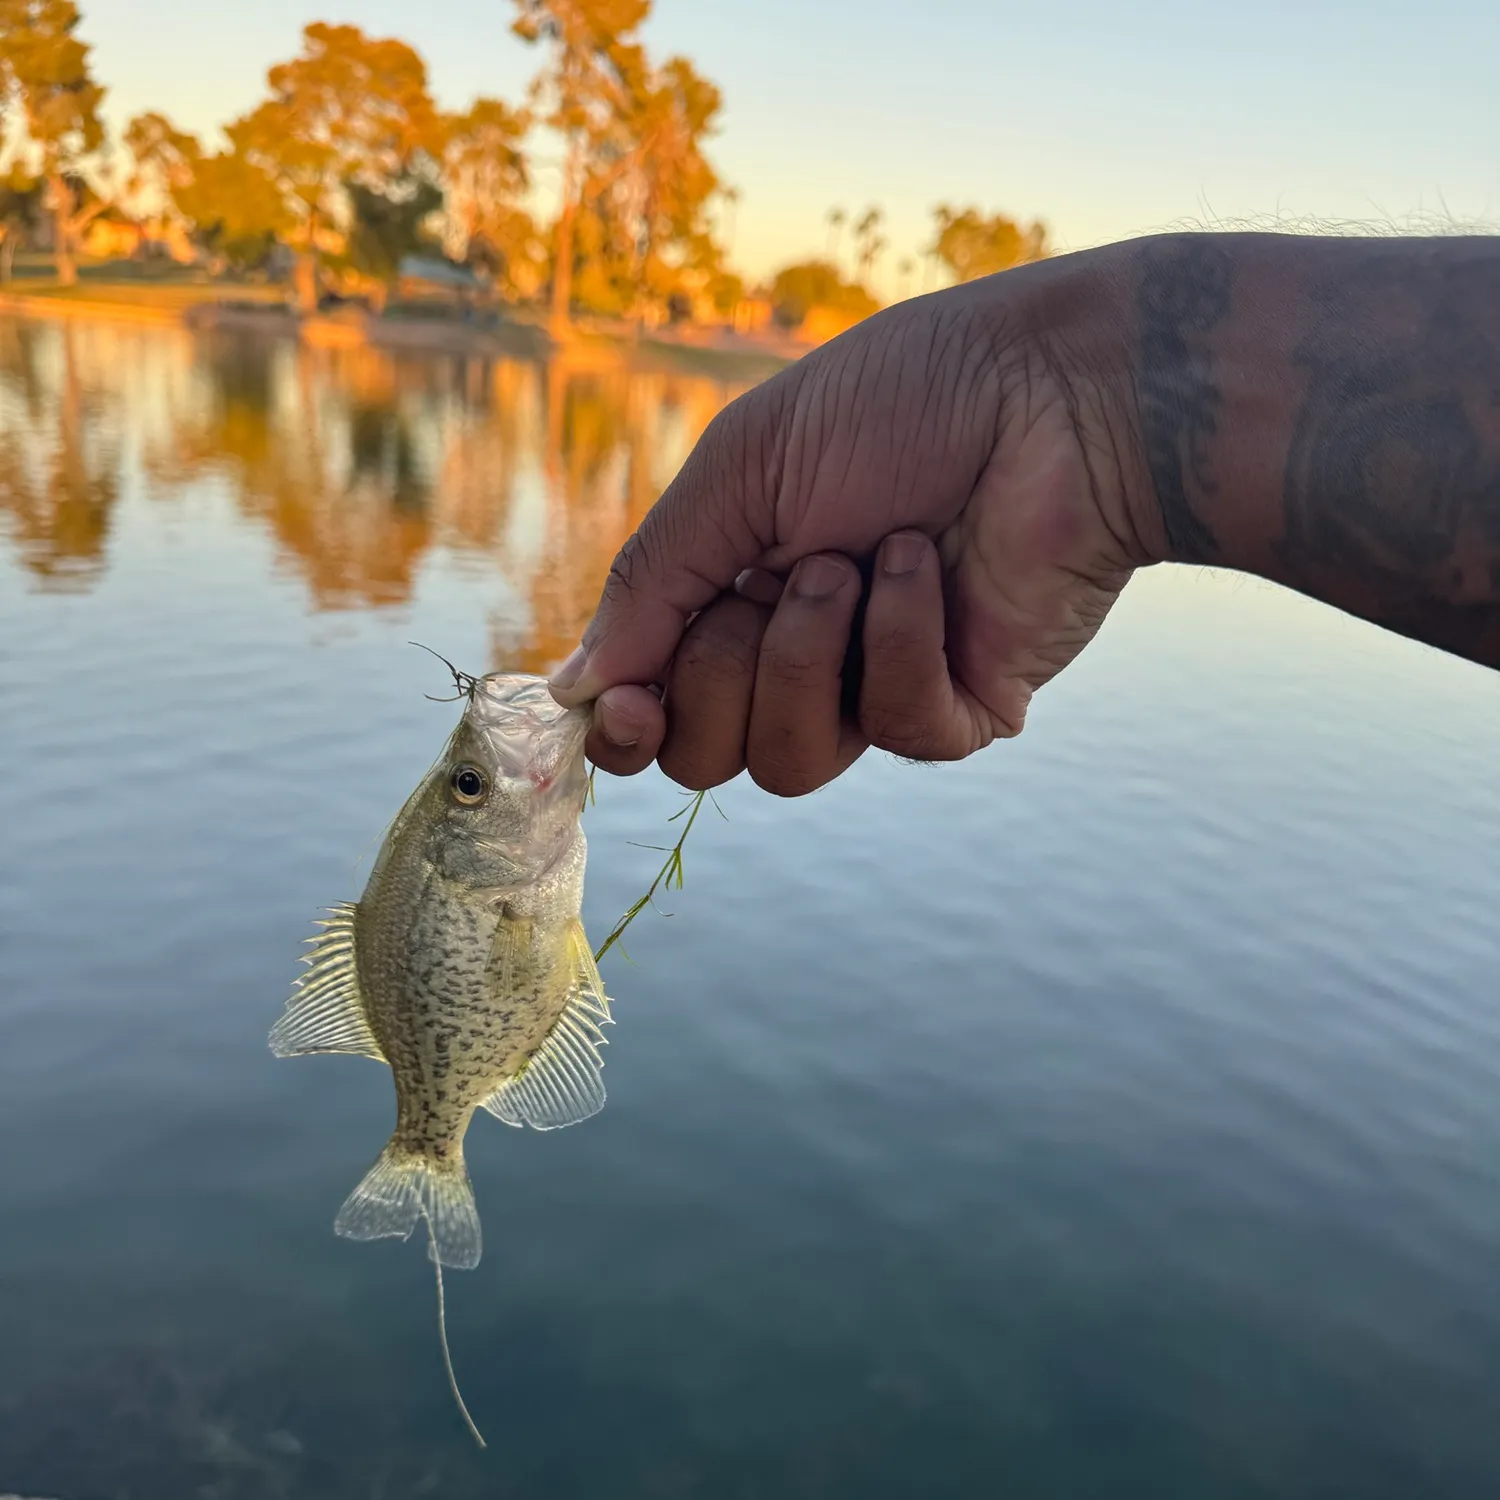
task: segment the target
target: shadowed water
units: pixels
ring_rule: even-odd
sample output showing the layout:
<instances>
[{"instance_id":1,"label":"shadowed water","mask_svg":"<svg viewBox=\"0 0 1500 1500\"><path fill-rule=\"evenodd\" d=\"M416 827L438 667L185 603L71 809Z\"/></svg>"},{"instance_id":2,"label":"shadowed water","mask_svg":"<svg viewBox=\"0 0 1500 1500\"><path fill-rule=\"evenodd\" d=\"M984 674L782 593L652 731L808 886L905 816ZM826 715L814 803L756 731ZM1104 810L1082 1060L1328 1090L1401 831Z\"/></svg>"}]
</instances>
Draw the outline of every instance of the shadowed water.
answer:
<instances>
[{"instance_id":1,"label":"shadowed water","mask_svg":"<svg viewBox=\"0 0 1500 1500\"><path fill-rule=\"evenodd\" d=\"M454 1361L490 1450L474 1450L447 1395L436 1342L430 1269L417 1243L338 1241L331 1219L391 1126L389 1074L362 1058L273 1059L264 1045L319 907L358 894L375 840L454 722L441 667L404 643L420 639L465 665L543 670L573 645L614 551L735 386L673 372L430 360L93 326L0 324L0 1489L64 1497L860 1497L1472 1497L1500 1491L1500 679L1257 583L1166 569L1136 580L1096 646L1038 701L1026 735L955 768L907 768L875 754L816 797L780 803L736 782L689 843L687 885L605 965L616 1008L601 1116L551 1135L475 1122L468 1150L487 1237L484 1263L447 1286ZM585 917L597 935L647 886L677 790L656 775L599 784Z\"/></svg>"}]
</instances>

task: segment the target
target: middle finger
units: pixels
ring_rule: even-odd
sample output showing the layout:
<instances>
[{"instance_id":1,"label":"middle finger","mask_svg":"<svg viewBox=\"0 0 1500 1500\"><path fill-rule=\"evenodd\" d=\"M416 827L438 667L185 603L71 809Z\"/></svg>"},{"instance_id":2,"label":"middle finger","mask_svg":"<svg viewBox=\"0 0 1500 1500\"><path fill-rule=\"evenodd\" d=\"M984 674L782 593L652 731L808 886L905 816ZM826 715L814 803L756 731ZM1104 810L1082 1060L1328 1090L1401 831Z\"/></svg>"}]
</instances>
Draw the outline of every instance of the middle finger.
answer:
<instances>
[{"instance_id":1,"label":"middle finger","mask_svg":"<svg viewBox=\"0 0 1500 1500\"><path fill-rule=\"evenodd\" d=\"M848 558L826 553L804 558L793 572L761 641L747 741L747 763L752 778L764 789L783 796L804 795L833 779L857 759L868 743L841 711L841 677L861 588L860 574Z\"/></svg>"}]
</instances>

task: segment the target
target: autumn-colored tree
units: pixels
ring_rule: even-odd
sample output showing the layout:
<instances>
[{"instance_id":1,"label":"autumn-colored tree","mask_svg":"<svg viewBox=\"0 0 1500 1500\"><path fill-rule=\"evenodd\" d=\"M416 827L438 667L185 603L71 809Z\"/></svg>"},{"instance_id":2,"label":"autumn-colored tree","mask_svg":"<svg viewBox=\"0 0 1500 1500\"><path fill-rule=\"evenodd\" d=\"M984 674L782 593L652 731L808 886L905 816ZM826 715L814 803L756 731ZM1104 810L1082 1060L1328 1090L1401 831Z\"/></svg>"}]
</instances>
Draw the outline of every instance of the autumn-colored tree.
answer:
<instances>
[{"instance_id":1,"label":"autumn-colored tree","mask_svg":"<svg viewBox=\"0 0 1500 1500\"><path fill-rule=\"evenodd\" d=\"M644 52L629 39L648 14L650 0L515 0L519 12L511 29L526 42L546 46L549 57L532 85L532 101L540 121L560 136L564 146L563 174L554 237L552 312L554 327L564 332L570 320L575 262L575 235L581 205L602 195L630 166L631 153L640 143L628 140L625 123L630 112L630 79L644 73Z\"/></svg>"},{"instance_id":2,"label":"autumn-colored tree","mask_svg":"<svg viewBox=\"0 0 1500 1500\"><path fill-rule=\"evenodd\" d=\"M5 175L0 178L0 286L11 280L15 254L21 239L37 227L42 217L44 182L14 161Z\"/></svg>"},{"instance_id":3,"label":"autumn-colored tree","mask_svg":"<svg viewBox=\"0 0 1500 1500\"><path fill-rule=\"evenodd\" d=\"M176 198L179 191L193 181L196 166L202 159L202 148L196 137L179 129L161 112L147 112L131 118L126 127L123 139L134 165L128 181L128 194L133 207L159 224L177 209Z\"/></svg>"},{"instance_id":4,"label":"autumn-colored tree","mask_svg":"<svg viewBox=\"0 0 1500 1500\"><path fill-rule=\"evenodd\" d=\"M586 107L579 110L559 214L554 273L554 322L562 328L574 302L597 312L640 317L662 315L682 300L706 295L721 269L722 253L712 234L707 207L722 185L704 150L722 105L719 90L680 56L654 67L640 46L615 38L607 46ZM548 121L556 125L558 86L553 82L540 91L541 102L554 110ZM612 14L613 21L632 19L633 11ZM571 9L562 20L581 20ZM548 10L555 17L561 8L554 2Z\"/></svg>"},{"instance_id":5,"label":"autumn-colored tree","mask_svg":"<svg viewBox=\"0 0 1500 1500\"><path fill-rule=\"evenodd\" d=\"M785 328L799 326L814 309L826 309L856 318L867 316L879 309L879 304L862 285L845 281L836 266L827 261L814 260L787 266L777 273L771 286L770 299L775 320Z\"/></svg>"},{"instance_id":6,"label":"autumn-colored tree","mask_svg":"<svg viewBox=\"0 0 1500 1500\"><path fill-rule=\"evenodd\" d=\"M722 268L710 274L705 289L705 294L710 306L722 317L729 318L745 297L746 289L744 280L738 273Z\"/></svg>"},{"instance_id":7,"label":"autumn-colored tree","mask_svg":"<svg viewBox=\"0 0 1500 1500\"><path fill-rule=\"evenodd\" d=\"M496 99L480 98L465 113L446 117L444 124L443 175L450 250L473 264L487 269L512 295L529 296L541 282L545 256L535 223L522 204L531 182L522 143L530 125L529 115Z\"/></svg>"},{"instance_id":8,"label":"autumn-colored tree","mask_svg":"<svg viewBox=\"0 0 1500 1500\"><path fill-rule=\"evenodd\" d=\"M44 201L52 219L57 278L66 286L76 283L75 249L79 236L108 203L89 181L105 136L98 110L105 91L92 80L88 56L91 47L76 36L81 17L73 0L0 0L0 115L9 116L4 156L19 160L45 184Z\"/></svg>"},{"instance_id":9,"label":"autumn-colored tree","mask_svg":"<svg viewBox=\"0 0 1500 1500\"><path fill-rule=\"evenodd\" d=\"M202 157L202 148L197 138L189 132L182 131L164 114L152 111L135 116L127 124L123 139L135 165L131 185L137 189L154 189L168 196L173 188L191 179L193 164Z\"/></svg>"},{"instance_id":10,"label":"autumn-colored tree","mask_svg":"<svg viewBox=\"0 0 1500 1500\"><path fill-rule=\"evenodd\" d=\"M426 177L418 177L397 183L384 192L352 182L347 186L352 217L348 238L348 259L356 270L376 285L379 302L383 306L386 289L396 279L402 259L432 243L424 222L442 205L443 195Z\"/></svg>"},{"instance_id":11,"label":"autumn-colored tree","mask_svg":"<svg viewBox=\"0 0 1500 1500\"><path fill-rule=\"evenodd\" d=\"M577 208L571 238L573 269L570 279L569 305L599 315L622 318L629 312L634 296L631 281L633 248L626 239L622 222L604 211L604 206L597 198L585 202Z\"/></svg>"},{"instance_id":12,"label":"autumn-colored tree","mask_svg":"<svg viewBox=\"0 0 1500 1500\"><path fill-rule=\"evenodd\" d=\"M296 222L276 184L266 172L240 152L230 151L206 155L196 137L178 127L162 113L150 112L131 119L123 136L135 164L130 179L131 198L140 208L153 208L159 219L175 213L196 245L206 253L218 271L231 266L244 271L263 263L278 237L292 231Z\"/></svg>"},{"instance_id":13,"label":"autumn-colored tree","mask_svg":"<svg viewBox=\"0 0 1500 1500\"><path fill-rule=\"evenodd\" d=\"M367 37L357 26L316 23L304 27L302 54L269 70L269 99L225 129L234 150L274 182L295 222L289 240L298 253L296 286L299 308L309 312L316 307L318 251L348 228L349 214L346 186L350 181L381 192L396 181L429 172L441 149L440 121L429 92L425 63L410 46L399 40Z\"/></svg>"},{"instance_id":14,"label":"autumn-colored tree","mask_svg":"<svg viewBox=\"0 0 1500 1500\"><path fill-rule=\"evenodd\" d=\"M264 264L279 239L290 234L297 223L277 185L267 173L241 153L227 150L195 161L191 179L174 190L174 202L189 226L193 242L206 252L218 269L252 270Z\"/></svg>"},{"instance_id":15,"label":"autumn-colored tree","mask_svg":"<svg viewBox=\"0 0 1500 1500\"><path fill-rule=\"evenodd\" d=\"M649 303L658 310L689 289L701 289L720 272L722 255L707 221L707 206L720 188L720 180L704 153L705 138L711 133L723 100L717 87L699 75L687 59L673 56L662 67L629 74L629 103L624 125L631 160L610 194L610 206L623 221L624 237L630 247L629 277L634 311Z\"/></svg>"},{"instance_id":16,"label":"autumn-colored tree","mask_svg":"<svg viewBox=\"0 0 1500 1500\"><path fill-rule=\"evenodd\" d=\"M1046 225L1038 219L1026 226L999 213L987 217L971 206L956 211L944 203L934 209L935 233L928 253L935 254L948 268L957 281L964 282L1044 258L1048 253Z\"/></svg>"}]
</instances>

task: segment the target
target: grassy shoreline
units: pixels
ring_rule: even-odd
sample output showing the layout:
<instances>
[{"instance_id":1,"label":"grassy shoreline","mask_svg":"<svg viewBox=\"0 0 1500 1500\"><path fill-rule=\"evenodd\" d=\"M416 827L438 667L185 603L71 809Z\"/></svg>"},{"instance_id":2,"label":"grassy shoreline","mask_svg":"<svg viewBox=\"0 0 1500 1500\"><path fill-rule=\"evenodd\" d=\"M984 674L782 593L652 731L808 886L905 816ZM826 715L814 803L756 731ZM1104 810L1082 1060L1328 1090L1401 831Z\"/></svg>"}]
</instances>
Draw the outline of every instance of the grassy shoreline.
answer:
<instances>
[{"instance_id":1,"label":"grassy shoreline","mask_svg":"<svg viewBox=\"0 0 1500 1500\"><path fill-rule=\"evenodd\" d=\"M315 347L370 347L400 353L560 359L569 364L606 368L625 363L721 378L766 378L807 351L788 339L751 339L712 330L667 331L637 336L627 328L581 324L560 340L541 319L523 312L477 322L404 308L395 314L378 315L349 307L302 317L289 308L278 288L252 286L229 288L210 283L109 282L91 278L69 288L55 283L13 283L0 291L0 314L28 318L119 322L199 330L224 328L294 339Z\"/></svg>"}]
</instances>

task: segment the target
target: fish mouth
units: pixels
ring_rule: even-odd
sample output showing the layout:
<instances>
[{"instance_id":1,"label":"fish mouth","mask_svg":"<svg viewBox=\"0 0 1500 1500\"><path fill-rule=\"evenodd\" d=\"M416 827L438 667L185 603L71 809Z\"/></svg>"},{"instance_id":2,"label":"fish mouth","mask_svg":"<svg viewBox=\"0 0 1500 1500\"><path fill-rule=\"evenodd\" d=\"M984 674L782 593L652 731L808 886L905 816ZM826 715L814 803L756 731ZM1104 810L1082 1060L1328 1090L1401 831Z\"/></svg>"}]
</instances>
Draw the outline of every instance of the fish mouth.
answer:
<instances>
[{"instance_id":1,"label":"fish mouth","mask_svg":"<svg viewBox=\"0 0 1500 1500\"><path fill-rule=\"evenodd\" d=\"M493 750L499 763L509 768L510 774L526 777L537 791L546 791L570 772L580 759L593 715L588 707L564 707L555 701L544 679L529 674L494 673L478 680L470 711L471 717Z\"/></svg>"},{"instance_id":2,"label":"fish mouth","mask_svg":"<svg viewBox=\"0 0 1500 1500\"><path fill-rule=\"evenodd\" d=\"M545 678L527 673L494 672L476 680L475 697L482 700L489 710L499 713L528 712L546 725L553 723L581 710L564 708L552 695Z\"/></svg>"},{"instance_id":3,"label":"fish mouth","mask_svg":"<svg viewBox=\"0 0 1500 1500\"><path fill-rule=\"evenodd\" d=\"M583 756L585 742L592 723L591 708L576 707L563 710L563 717L554 722L554 732L564 737L559 759L559 765L570 765Z\"/></svg>"},{"instance_id":4,"label":"fish mouth","mask_svg":"<svg viewBox=\"0 0 1500 1500\"><path fill-rule=\"evenodd\" d=\"M588 709L568 709L563 711L547 726L544 739L526 772L527 777L538 792L545 792L581 767L586 739L593 718Z\"/></svg>"}]
</instances>

